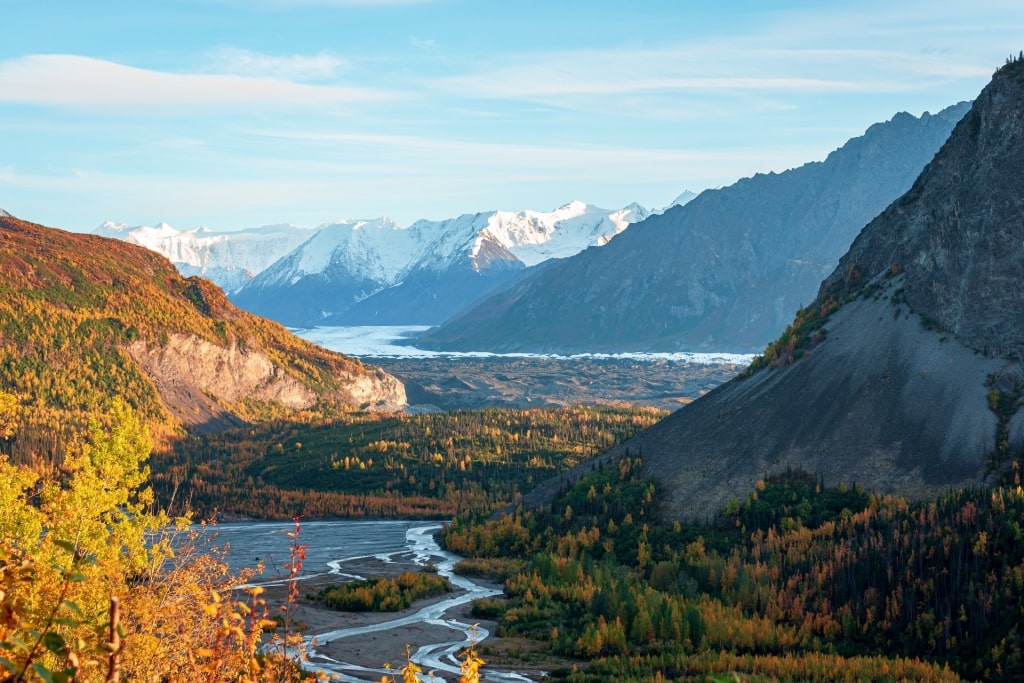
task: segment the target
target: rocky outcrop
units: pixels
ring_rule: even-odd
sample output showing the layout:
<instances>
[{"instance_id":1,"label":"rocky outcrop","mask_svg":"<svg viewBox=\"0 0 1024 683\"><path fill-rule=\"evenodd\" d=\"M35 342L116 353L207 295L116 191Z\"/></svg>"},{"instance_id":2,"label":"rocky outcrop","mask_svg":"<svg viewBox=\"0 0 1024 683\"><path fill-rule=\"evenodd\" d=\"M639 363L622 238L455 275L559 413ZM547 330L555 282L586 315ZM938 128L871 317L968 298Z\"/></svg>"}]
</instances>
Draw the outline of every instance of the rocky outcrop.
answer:
<instances>
[{"instance_id":1,"label":"rocky outcrop","mask_svg":"<svg viewBox=\"0 0 1024 683\"><path fill-rule=\"evenodd\" d=\"M1009 357L1020 361L1024 355L1024 122L1024 65L1017 61L1000 71L956 129L956 139L930 164L910 190L863 230L823 287L824 291L841 286L847 290L859 284L849 276L855 271L859 278L873 278L891 270L904 274L901 297L911 309L927 317L966 345L991 357Z\"/></svg>"},{"instance_id":2,"label":"rocky outcrop","mask_svg":"<svg viewBox=\"0 0 1024 683\"><path fill-rule=\"evenodd\" d=\"M406 403L404 386L394 377L373 368L364 368L364 372L336 378L342 387L332 394L317 391L291 375L260 351L244 349L235 343L226 348L197 337L177 334L171 335L164 345L151 345L141 341L132 342L127 349L155 384L162 401L171 413L193 428L208 430L240 422L232 409L232 404L252 400L276 403L290 409L305 409L326 398L336 398L347 404L377 409L396 410Z\"/></svg>"}]
</instances>

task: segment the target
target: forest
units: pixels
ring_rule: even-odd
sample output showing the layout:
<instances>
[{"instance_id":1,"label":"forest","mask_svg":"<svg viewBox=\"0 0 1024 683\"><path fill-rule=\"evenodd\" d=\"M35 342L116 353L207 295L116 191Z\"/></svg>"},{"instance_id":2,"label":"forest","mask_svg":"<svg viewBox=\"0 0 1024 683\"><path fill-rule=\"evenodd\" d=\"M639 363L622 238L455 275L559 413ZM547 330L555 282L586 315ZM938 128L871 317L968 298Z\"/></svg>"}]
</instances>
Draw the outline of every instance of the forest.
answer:
<instances>
[{"instance_id":1,"label":"forest","mask_svg":"<svg viewBox=\"0 0 1024 683\"><path fill-rule=\"evenodd\" d=\"M416 600L450 592L454 589L447 580L429 572L404 572L396 577L389 579L378 577L356 580L341 584L324 587L311 597L334 609L352 611L396 612L410 607Z\"/></svg>"},{"instance_id":2,"label":"forest","mask_svg":"<svg viewBox=\"0 0 1024 683\"><path fill-rule=\"evenodd\" d=\"M159 502L169 510L188 508L199 517L285 519L297 516L307 518L388 517L449 519L459 513L488 513L511 502L532 486L626 439L665 416L664 411L647 408L575 407L571 408L499 409L390 416L356 411L331 419L270 421L210 435L193 435L176 443L173 451L154 455L152 483Z\"/></svg>"},{"instance_id":3,"label":"forest","mask_svg":"<svg viewBox=\"0 0 1024 683\"><path fill-rule=\"evenodd\" d=\"M172 451L154 451L146 424L126 403L116 402L80 435L70 434L62 458L18 462L0 453L0 517L5 521L0 556L0 663L11 680L299 680L300 670L259 650L260 642L291 637L269 613L257 590L241 598L230 590L245 577L232 576L216 550L188 540L186 509L242 516L420 516L451 518L441 538L446 548L465 557L458 570L501 581L506 595L474 604L476 617L497 620L501 637L535 644L563 664L550 671L553 679L570 681L735 680L1003 680L1024 678L1024 642L1019 625L1024 607L1024 495L1016 462L1001 487L951 492L939 500L913 503L851 485L832 487L798 470L761 481L743 500L735 499L710 522L691 524L661 519L659 485L640 476L643 453L628 453L581 478L540 509L514 507L515 496L533 483L584 461L660 418L658 411L617 408L491 410L397 416L354 413L347 419L270 422L216 435L194 436ZM351 586L321 600L388 610L442 586L427 574ZM15 397L0 393L0 441L17 438L24 413ZM503 663L484 643L481 656Z\"/></svg>"},{"instance_id":4,"label":"forest","mask_svg":"<svg viewBox=\"0 0 1024 683\"><path fill-rule=\"evenodd\" d=\"M830 488L806 473L796 472L759 482L744 502L732 501L713 524L664 523L658 516L659 487L638 476L641 457L626 455L617 463L584 477L543 510L519 509L496 518L457 518L443 535L446 548L469 557L456 569L504 581L506 601L486 600L476 606L478 617L499 619L499 635L535 640L567 663L552 675L571 681L706 680L710 674L737 676L743 681L808 680L1021 680L1024 676L1024 638L1019 628L1024 606L1024 546L1021 542L1024 496L1017 475L1003 487L952 492L940 500L911 504L901 498L870 493L854 485Z\"/></svg>"},{"instance_id":5,"label":"forest","mask_svg":"<svg viewBox=\"0 0 1024 683\"><path fill-rule=\"evenodd\" d=\"M156 501L150 482L149 460L154 447L147 426L125 401L115 401L106 413L90 420L85 433L71 437L57 462L50 458L14 463L6 452L0 457L0 681L89 682L311 683L322 679L299 668L306 648L291 614L298 598L298 578L305 556L297 517L289 540L285 599L271 609L260 586L247 583L262 569L258 565L237 573L230 571L225 549L214 544L204 525L194 525L189 515L171 517ZM424 573L327 592L321 599L350 610L357 603L368 609L398 609L416 598L451 589L441 577ZM12 395L0 392L0 443L17 437L21 425L19 403ZM461 683L478 683L481 660L471 646L461 656ZM382 682L416 680L417 665L408 660Z\"/></svg>"}]
</instances>

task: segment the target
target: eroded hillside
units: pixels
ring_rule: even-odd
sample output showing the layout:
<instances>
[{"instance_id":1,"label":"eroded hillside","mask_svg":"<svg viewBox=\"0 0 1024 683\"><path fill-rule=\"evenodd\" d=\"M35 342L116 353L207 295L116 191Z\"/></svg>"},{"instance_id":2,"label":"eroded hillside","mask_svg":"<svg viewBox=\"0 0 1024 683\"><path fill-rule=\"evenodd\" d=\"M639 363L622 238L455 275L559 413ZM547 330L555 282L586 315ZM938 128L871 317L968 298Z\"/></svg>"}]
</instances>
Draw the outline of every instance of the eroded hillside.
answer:
<instances>
[{"instance_id":1,"label":"eroded hillside","mask_svg":"<svg viewBox=\"0 0 1024 683\"><path fill-rule=\"evenodd\" d=\"M206 430L269 413L311 408L397 407L406 403L403 385L385 372L292 336L283 326L246 313L232 305L218 288L203 279L181 277L168 260L140 247L97 236L66 232L3 216L0 228L0 386L17 396L28 413L27 425L35 419L54 422L57 415L74 416L97 411L115 395L125 399L150 422L174 428L176 424Z\"/></svg>"}]
</instances>

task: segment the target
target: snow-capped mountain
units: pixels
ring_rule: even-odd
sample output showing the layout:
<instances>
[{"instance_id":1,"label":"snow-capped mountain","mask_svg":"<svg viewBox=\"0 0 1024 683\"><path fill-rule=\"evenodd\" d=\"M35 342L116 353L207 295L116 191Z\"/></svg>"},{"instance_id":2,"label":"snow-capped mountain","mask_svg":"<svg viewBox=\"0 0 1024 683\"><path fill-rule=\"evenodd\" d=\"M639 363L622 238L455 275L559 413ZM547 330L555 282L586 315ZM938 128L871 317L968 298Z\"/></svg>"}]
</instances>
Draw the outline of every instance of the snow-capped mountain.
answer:
<instances>
[{"instance_id":1,"label":"snow-capped mountain","mask_svg":"<svg viewBox=\"0 0 1024 683\"><path fill-rule=\"evenodd\" d=\"M578 199L550 212L542 212L527 210L517 212L497 211L487 214L487 229L494 238L527 266L532 266L551 258L564 258L575 254L591 246L602 246L632 223L639 222L651 214L648 210L635 203L619 210L611 211L588 205Z\"/></svg>"},{"instance_id":2,"label":"snow-capped mountain","mask_svg":"<svg viewBox=\"0 0 1024 683\"><path fill-rule=\"evenodd\" d=\"M410 260L409 250L414 247L400 227L386 216L370 220L345 220L320 226L314 231L306 233L306 239L273 264L273 268L265 268L260 281L262 286L290 286L304 277L320 273L331 267L344 269L374 282L390 282L399 276Z\"/></svg>"},{"instance_id":3,"label":"snow-capped mountain","mask_svg":"<svg viewBox=\"0 0 1024 683\"><path fill-rule=\"evenodd\" d=\"M162 222L155 227L143 226L132 227L108 221L94 230L95 234L116 238L145 247L163 255L173 262L184 276L199 275L211 280L228 293L238 290L257 274L307 240L315 231L290 225L275 225L235 232L213 232L202 226L181 232Z\"/></svg>"},{"instance_id":4,"label":"snow-capped mountain","mask_svg":"<svg viewBox=\"0 0 1024 683\"><path fill-rule=\"evenodd\" d=\"M511 281L525 268L549 259L570 256L590 246L601 246L633 222L644 219L650 212L636 204L617 210L604 210L576 200L553 211L497 211L465 215L441 221L419 220L403 230L387 217L370 220L347 220L321 226L308 240L253 279L231 297L242 307L293 326L360 324L437 324L501 284Z\"/></svg>"},{"instance_id":5,"label":"snow-capped mountain","mask_svg":"<svg viewBox=\"0 0 1024 683\"><path fill-rule=\"evenodd\" d=\"M235 232L214 232L202 227L180 232L163 222L155 227L105 223L92 232L138 244L168 257L184 275L201 275L220 285L239 306L295 327L328 324L437 324L502 283L508 282L524 269L551 259L569 257L591 246L601 246L635 222L645 219L651 212L636 204L610 211L575 200L552 211L491 211L438 221L420 220L404 229L387 217L365 220L343 220L308 230L285 224Z\"/></svg>"}]
</instances>

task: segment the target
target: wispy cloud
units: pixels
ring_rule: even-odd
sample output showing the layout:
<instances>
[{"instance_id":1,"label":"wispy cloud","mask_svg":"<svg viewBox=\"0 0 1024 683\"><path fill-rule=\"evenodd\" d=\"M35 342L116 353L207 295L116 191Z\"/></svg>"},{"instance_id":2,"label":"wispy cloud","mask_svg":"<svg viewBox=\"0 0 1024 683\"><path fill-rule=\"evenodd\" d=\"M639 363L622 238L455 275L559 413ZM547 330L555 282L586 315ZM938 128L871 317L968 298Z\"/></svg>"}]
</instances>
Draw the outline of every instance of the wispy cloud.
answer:
<instances>
[{"instance_id":1,"label":"wispy cloud","mask_svg":"<svg viewBox=\"0 0 1024 683\"><path fill-rule=\"evenodd\" d=\"M314 104L345 103L379 101L395 97L394 93L368 88L303 84L270 77L258 78L236 75L182 73L170 73L132 67L108 61L81 56L56 54L27 56L0 62L0 102L6 102L88 109L125 107L149 112L195 106L249 106L257 104L279 107L305 106Z\"/></svg>"},{"instance_id":2,"label":"wispy cloud","mask_svg":"<svg viewBox=\"0 0 1024 683\"><path fill-rule=\"evenodd\" d=\"M241 76L249 78L269 78L290 81L315 81L333 78L339 72L351 67L346 60L326 52L321 52L315 55L296 55L282 56L270 55L232 47L223 47L211 53L207 70L214 73Z\"/></svg>"},{"instance_id":3,"label":"wispy cloud","mask_svg":"<svg viewBox=\"0 0 1024 683\"><path fill-rule=\"evenodd\" d=\"M486 99L530 102L574 110L591 108L599 98L669 96L695 101L702 97L767 97L766 102L803 95L874 94L920 91L962 78L985 82L992 72L992 39L1013 35L1012 20L1006 25L992 27L990 19L975 18L970 5L933 12L928 3L913 2L897 3L867 1L865 6L823 4L818 7L741 13L728 33L641 47L610 44L607 49L551 50L492 56L463 72L432 82L442 92ZM618 108L618 101L604 99L605 107Z\"/></svg>"},{"instance_id":4,"label":"wispy cloud","mask_svg":"<svg viewBox=\"0 0 1024 683\"><path fill-rule=\"evenodd\" d=\"M415 36L410 36L409 41L410 45L417 48L426 49L436 49L438 43L433 39L422 39Z\"/></svg>"},{"instance_id":5,"label":"wispy cloud","mask_svg":"<svg viewBox=\"0 0 1024 683\"><path fill-rule=\"evenodd\" d=\"M606 177L620 175L658 179L684 168L698 169L708 176L729 177L737 166L755 169L782 170L808 160L809 149L791 146L731 149L655 148L584 145L541 145L481 142L448 138L364 133L288 132L277 130L245 131L255 137L284 139L296 146L306 145L318 155L326 155L334 159L372 159L374 164L390 165L394 173L422 177L422 168L429 164L434 174L451 177L474 176L481 158L494 160L495 173L507 180L576 177ZM333 168L318 167L318 171L360 170L361 162L348 163L332 161ZM315 163L312 153L303 161L303 165ZM445 159L443 167L437 164L438 159ZM394 159L400 159L402 163L395 166Z\"/></svg>"},{"instance_id":6,"label":"wispy cloud","mask_svg":"<svg viewBox=\"0 0 1024 683\"><path fill-rule=\"evenodd\" d=\"M769 47L717 45L711 46L673 46L658 50L589 50L518 57L517 62L435 81L435 85L444 90L482 98L515 99L570 105L573 97L661 93L751 93L755 94L895 92L930 86L929 79L988 77L992 68L968 64L949 58L874 50L781 49Z\"/></svg>"}]
</instances>

